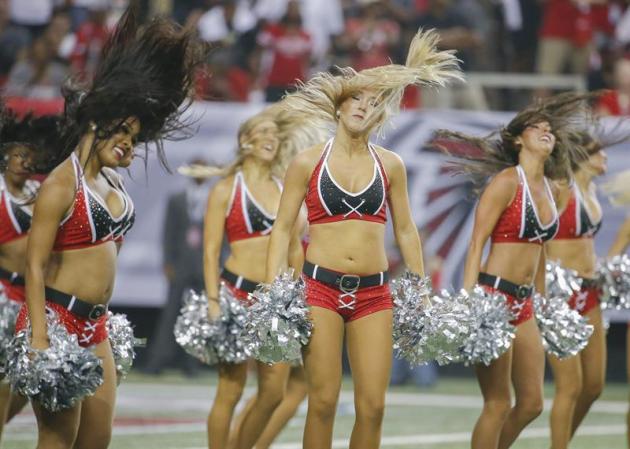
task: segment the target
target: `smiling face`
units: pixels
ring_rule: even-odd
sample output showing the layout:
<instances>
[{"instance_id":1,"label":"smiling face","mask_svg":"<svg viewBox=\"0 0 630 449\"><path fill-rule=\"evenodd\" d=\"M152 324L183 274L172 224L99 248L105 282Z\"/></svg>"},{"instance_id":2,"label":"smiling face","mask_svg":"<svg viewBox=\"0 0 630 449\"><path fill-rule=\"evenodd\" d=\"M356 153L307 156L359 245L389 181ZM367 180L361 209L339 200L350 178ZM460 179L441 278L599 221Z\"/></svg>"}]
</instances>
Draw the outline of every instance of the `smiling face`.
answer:
<instances>
[{"instance_id":1,"label":"smiling face","mask_svg":"<svg viewBox=\"0 0 630 449\"><path fill-rule=\"evenodd\" d=\"M25 146L20 145L16 145L7 152L5 156L6 166L5 175L5 179L18 187L24 184L33 173L33 169L32 165L33 161L33 150Z\"/></svg>"},{"instance_id":2,"label":"smiling face","mask_svg":"<svg viewBox=\"0 0 630 449\"><path fill-rule=\"evenodd\" d=\"M343 125L351 134L360 134L365 131L368 121L378 106L378 93L366 89L355 93L340 104L339 111L339 123Z\"/></svg>"},{"instance_id":3,"label":"smiling face","mask_svg":"<svg viewBox=\"0 0 630 449\"><path fill-rule=\"evenodd\" d=\"M241 144L246 150L248 154L265 162L272 162L275 158L278 152L279 147L278 128L274 121L270 120L263 120L253 126L242 141Z\"/></svg>"},{"instance_id":4,"label":"smiling face","mask_svg":"<svg viewBox=\"0 0 630 449\"><path fill-rule=\"evenodd\" d=\"M106 167L115 168L125 164L128 166L141 129L139 120L135 117L129 117L116 129L112 135L105 139L99 141L96 146L96 153L101 165Z\"/></svg>"},{"instance_id":5,"label":"smiling face","mask_svg":"<svg viewBox=\"0 0 630 449\"><path fill-rule=\"evenodd\" d=\"M556 142L556 138L552 131L550 124L546 121L541 121L527 126L521 134L516 140L516 144L520 144L522 150L530 151L536 154L542 155L545 159L551 155Z\"/></svg>"}]
</instances>

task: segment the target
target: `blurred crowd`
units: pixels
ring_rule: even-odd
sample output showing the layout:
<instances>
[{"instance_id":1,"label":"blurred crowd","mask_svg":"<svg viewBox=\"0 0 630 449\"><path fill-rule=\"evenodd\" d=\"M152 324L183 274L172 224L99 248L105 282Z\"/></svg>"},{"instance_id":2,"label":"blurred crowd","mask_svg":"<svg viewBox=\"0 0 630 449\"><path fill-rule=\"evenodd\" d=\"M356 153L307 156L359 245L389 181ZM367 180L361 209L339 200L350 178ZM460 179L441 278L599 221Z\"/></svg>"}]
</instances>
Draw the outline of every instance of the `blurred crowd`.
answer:
<instances>
[{"instance_id":1,"label":"blurred crowd","mask_svg":"<svg viewBox=\"0 0 630 449\"><path fill-rule=\"evenodd\" d=\"M573 74L586 78L589 89L611 88L611 92L602 98L599 108L603 114L630 115L630 0L140 0L146 17L158 14L169 15L213 45L214 50L197 80L198 98L215 101L261 102L277 100L299 80L306 80L312 72L350 65L358 70L391 62L403 63L409 42L419 27L438 29L442 48L456 50L466 72L510 72L538 74ZM0 83L9 97L57 98L64 80L70 73L89 80L107 34L130 0L0 0ZM495 95L489 103L463 89L453 96L457 101L446 106L470 108L516 109L509 103L511 96ZM405 107L434 106L430 97L412 88L404 98ZM537 94L544 94L544 80Z\"/></svg>"}]
</instances>

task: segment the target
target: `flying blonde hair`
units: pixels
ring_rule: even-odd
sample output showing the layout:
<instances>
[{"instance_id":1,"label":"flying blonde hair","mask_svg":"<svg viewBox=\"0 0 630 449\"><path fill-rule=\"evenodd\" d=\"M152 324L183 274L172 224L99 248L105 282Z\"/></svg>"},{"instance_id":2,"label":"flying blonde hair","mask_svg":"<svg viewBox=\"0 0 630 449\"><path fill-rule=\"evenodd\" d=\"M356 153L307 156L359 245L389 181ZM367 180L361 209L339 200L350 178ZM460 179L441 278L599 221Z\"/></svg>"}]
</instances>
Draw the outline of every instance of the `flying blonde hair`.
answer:
<instances>
[{"instance_id":1,"label":"flying blonde hair","mask_svg":"<svg viewBox=\"0 0 630 449\"><path fill-rule=\"evenodd\" d=\"M305 83L299 83L297 91L286 96L283 101L283 107L294 113L307 114L318 127L323 123L327 123L330 129L334 129L338 120L337 111L343 102L357 92L368 89L379 93L378 105L367 119L365 130L368 134L376 129L380 134L388 120L399 111L401 99L405 88L410 85L436 87L443 86L450 81L463 79L454 51L437 51L439 35L435 30L424 31L420 29L411 42L405 65L393 64L367 69L358 72L351 68L338 68L338 75L321 71Z\"/></svg>"},{"instance_id":2,"label":"flying blonde hair","mask_svg":"<svg viewBox=\"0 0 630 449\"><path fill-rule=\"evenodd\" d=\"M611 203L616 206L630 206L630 170L627 170L615 175L613 179L602 185L602 191L608 195Z\"/></svg>"},{"instance_id":3,"label":"flying blonde hair","mask_svg":"<svg viewBox=\"0 0 630 449\"><path fill-rule=\"evenodd\" d=\"M278 151L272 163L272 175L278 178L283 178L289 163L298 152L316 144L325 139L327 134L324 123L317 125L304 114L291 113L283 107L282 101L266 108L241 124L237 133L238 147L235 160L227 166L219 166L192 164L179 167L178 172L186 176L198 178L225 177L232 175L240 169L246 157L251 154L252 145L248 143L252 130L262 123L269 121L274 122L278 129L277 135L279 142Z\"/></svg>"}]
</instances>

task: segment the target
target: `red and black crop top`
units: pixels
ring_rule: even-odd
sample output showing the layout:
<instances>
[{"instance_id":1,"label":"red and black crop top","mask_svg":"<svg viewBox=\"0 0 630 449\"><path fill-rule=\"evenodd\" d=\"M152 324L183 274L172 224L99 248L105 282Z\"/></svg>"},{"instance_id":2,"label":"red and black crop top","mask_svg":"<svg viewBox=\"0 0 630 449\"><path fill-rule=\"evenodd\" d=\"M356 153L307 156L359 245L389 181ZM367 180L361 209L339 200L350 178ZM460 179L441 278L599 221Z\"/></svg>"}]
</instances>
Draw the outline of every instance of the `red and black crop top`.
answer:
<instances>
[{"instance_id":1,"label":"red and black crop top","mask_svg":"<svg viewBox=\"0 0 630 449\"><path fill-rule=\"evenodd\" d=\"M348 192L335 181L330 172L327 162L333 146L332 138L326 145L322 155L309 180L308 189L305 201L308 213L308 223L311 225L349 220L358 220L369 221L384 224L387 220L387 199L389 188L388 178L376 151L372 145L368 143L368 149L374 160L374 167L372 180L365 188L356 193Z\"/></svg>"},{"instance_id":2,"label":"red and black crop top","mask_svg":"<svg viewBox=\"0 0 630 449\"><path fill-rule=\"evenodd\" d=\"M229 203L226 215L225 228L226 235L229 242L270 235L276 216L267 212L255 199L250 193L245 182L243 174L239 171L235 176L231 199ZM276 178L275 180L280 191L282 191L282 184Z\"/></svg>"},{"instance_id":3,"label":"red and black crop top","mask_svg":"<svg viewBox=\"0 0 630 449\"><path fill-rule=\"evenodd\" d=\"M13 197L9 191L5 183L4 177L0 175L0 245L7 243L27 235L31 225L32 213L27 205ZM27 181L26 189L31 190L34 196L39 184L36 187L32 181Z\"/></svg>"},{"instance_id":4,"label":"red and black crop top","mask_svg":"<svg viewBox=\"0 0 630 449\"><path fill-rule=\"evenodd\" d=\"M567 239L592 238L600 229L602 222L601 216L596 223L592 218L586 206L580 191L576 184L574 183L571 190L571 195L565 209L560 216L559 223L559 229L554 239Z\"/></svg>"},{"instance_id":5,"label":"red and black crop top","mask_svg":"<svg viewBox=\"0 0 630 449\"><path fill-rule=\"evenodd\" d=\"M132 201L120 179L113 180L108 173L102 172L110 186L115 190L123 203L124 209L122 214L118 217L114 217L110 212L105 202L96 193L91 191L84 177L82 168L77 156L73 153L71 157L74 169L76 182L74 202L68 215L61 223L57 233L53 248L54 252L84 248L112 241L120 241L133 225L135 220L135 209Z\"/></svg>"},{"instance_id":6,"label":"red and black crop top","mask_svg":"<svg viewBox=\"0 0 630 449\"><path fill-rule=\"evenodd\" d=\"M555 216L550 223L543 225L540 221L527 181L525 174L521 166L516 166L519 179L518 187L515 197L507 208L502 213L491 234L492 243L536 243L541 244L553 238L558 230L558 214L548 181L544 179L546 191Z\"/></svg>"}]
</instances>

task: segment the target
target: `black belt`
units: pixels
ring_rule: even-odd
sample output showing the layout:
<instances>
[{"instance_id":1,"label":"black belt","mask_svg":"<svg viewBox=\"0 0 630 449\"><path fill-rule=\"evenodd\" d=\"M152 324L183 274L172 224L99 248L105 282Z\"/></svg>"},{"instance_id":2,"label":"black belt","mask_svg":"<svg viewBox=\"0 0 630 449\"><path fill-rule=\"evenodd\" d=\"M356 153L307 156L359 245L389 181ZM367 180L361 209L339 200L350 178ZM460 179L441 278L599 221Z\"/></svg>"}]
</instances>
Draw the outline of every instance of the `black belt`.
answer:
<instances>
[{"instance_id":1,"label":"black belt","mask_svg":"<svg viewBox=\"0 0 630 449\"><path fill-rule=\"evenodd\" d=\"M308 276L316 280L335 287L344 292L349 293L355 293L358 289L382 285L388 282L389 276L387 272L381 272L372 275L362 276L351 274L342 274L305 261L303 265L303 273Z\"/></svg>"},{"instance_id":2,"label":"black belt","mask_svg":"<svg viewBox=\"0 0 630 449\"><path fill-rule=\"evenodd\" d=\"M9 280L12 285L17 285L24 286L25 284L25 280L23 276L15 272L13 272L0 268L0 279L2 279Z\"/></svg>"},{"instance_id":3,"label":"black belt","mask_svg":"<svg viewBox=\"0 0 630 449\"><path fill-rule=\"evenodd\" d=\"M236 288L244 291L248 293L253 293L258 287L260 283L253 281L249 280L230 271L225 268L221 272L220 277Z\"/></svg>"},{"instance_id":4,"label":"black belt","mask_svg":"<svg viewBox=\"0 0 630 449\"><path fill-rule=\"evenodd\" d=\"M507 294L518 299L523 300L527 299L532 295L534 288L530 285L522 285L516 284L496 276L485 273L479 273L478 280L479 284L491 287L496 289L503 293Z\"/></svg>"},{"instance_id":5,"label":"black belt","mask_svg":"<svg viewBox=\"0 0 630 449\"><path fill-rule=\"evenodd\" d=\"M582 282L581 284L581 288L600 288L601 286L601 282L599 279L595 278L596 279L590 278L581 278Z\"/></svg>"},{"instance_id":6,"label":"black belt","mask_svg":"<svg viewBox=\"0 0 630 449\"><path fill-rule=\"evenodd\" d=\"M93 320L97 320L108 312L108 306L105 304L92 304L70 295L48 287L45 287L45 296L46 300L55 303L64 307L69 311L83 318Z\"/></svg>"}]
</instances>

